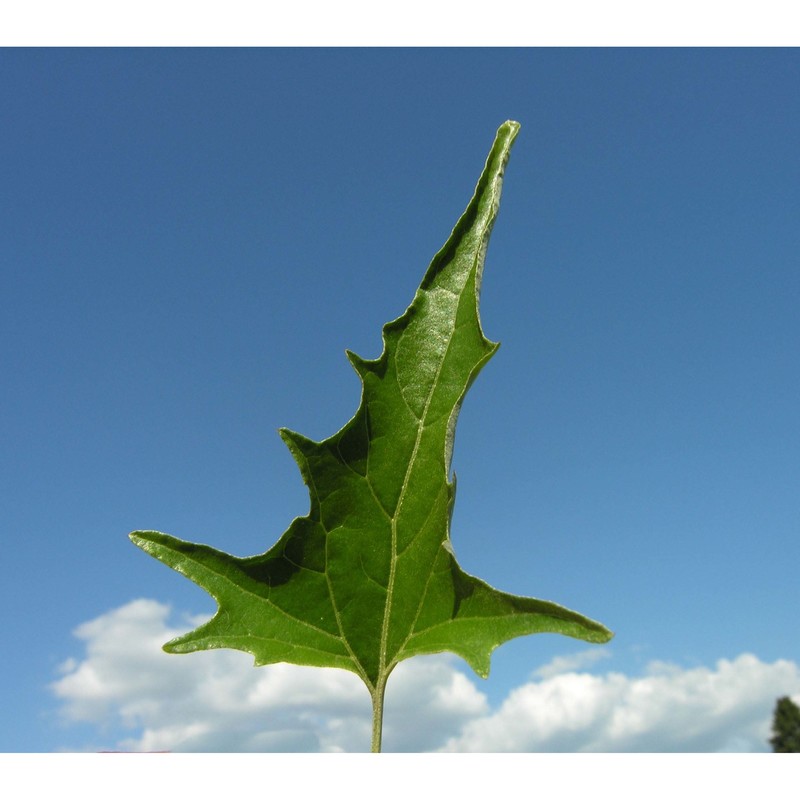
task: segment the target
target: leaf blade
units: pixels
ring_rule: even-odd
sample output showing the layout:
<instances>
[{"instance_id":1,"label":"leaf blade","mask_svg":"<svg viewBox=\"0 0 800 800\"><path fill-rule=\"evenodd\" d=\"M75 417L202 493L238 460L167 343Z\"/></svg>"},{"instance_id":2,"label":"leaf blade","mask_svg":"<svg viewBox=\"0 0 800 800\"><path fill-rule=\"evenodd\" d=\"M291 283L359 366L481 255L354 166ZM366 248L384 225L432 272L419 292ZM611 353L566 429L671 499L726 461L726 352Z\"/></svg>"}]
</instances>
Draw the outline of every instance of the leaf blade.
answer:
<instances>
[{"instance_id":1,"label":"leaf blade","mask_svg":"<svg viewBox=\"0 0 800 800\"><path fill-rule=\"evenodd\" d=\"M309 490L309 514L294 520L278 542L264 554L243 559L152 531L130 534L135 544L206 589L218 601L218 612L208 623L166 645L172 653L226 646L252 653L258 665L280 661L348 669L359 674L374 696L398 662L417 655L448 650L462 656L480 676L487 676L492 650L512 637L538 632L556 632L595 642L607 641L612 634L597 622L548 601L505 594L461 570L450 547L450 526L456 486L449 476L457 417L468 388L499 345L484 337L479 315L479 297L486 249L499 206L504 170L520 125L509 120L499 130L472 198L442 249L434 257L411 304L401 316L384 326L382 355L372 361L346 353L362 384L361 402L353 418L339 431L320 443L284 428L280 432Z\"/></svg>"}]
</instances>

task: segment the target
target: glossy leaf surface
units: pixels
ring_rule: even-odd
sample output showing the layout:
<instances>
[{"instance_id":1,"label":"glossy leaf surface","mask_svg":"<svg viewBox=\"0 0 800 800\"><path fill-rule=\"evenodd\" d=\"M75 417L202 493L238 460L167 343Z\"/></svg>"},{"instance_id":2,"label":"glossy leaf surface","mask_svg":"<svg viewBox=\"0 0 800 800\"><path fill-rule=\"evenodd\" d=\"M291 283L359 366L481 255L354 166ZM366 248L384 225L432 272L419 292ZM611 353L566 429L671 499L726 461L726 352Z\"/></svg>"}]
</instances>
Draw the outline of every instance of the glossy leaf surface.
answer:
<instances>
[{"instance_id":1,"label":"glossy leaf surface","mask_svg":"<svg viewBox=\"0 0 800 800\"><path fill-rule=\"evenodd\" d=\"M477 305L486 247L498 209L504 169L520 125L507 121L499 130L474 195L443 248L434 258L408 310L383 328L383 353L374 361L347 354L362 383L362 398L355 416L332 437L318 443L285 428L280 432L298 465L311 497L309 514L295 519L276 544L263 554L244 559L151 530L130 534L136 545L206 589L218 603L218 612L209 622L165 645L167 652L182 653L213 648L232 648L252 653L258 665L282 662L351 670L361 677L374 697L396 664L415 655L449 651L463 657L480 676L488 676L491 651L512 637L541 632L555 632L593 642L606 642L612 634L602 625L554 603L500 592L460 569L451 549L449 527L456 491L450 468L457 414L471 382L499 346L483 336ZM502 532L486 531L487 541Z\"/></svg>"}]
</instances>

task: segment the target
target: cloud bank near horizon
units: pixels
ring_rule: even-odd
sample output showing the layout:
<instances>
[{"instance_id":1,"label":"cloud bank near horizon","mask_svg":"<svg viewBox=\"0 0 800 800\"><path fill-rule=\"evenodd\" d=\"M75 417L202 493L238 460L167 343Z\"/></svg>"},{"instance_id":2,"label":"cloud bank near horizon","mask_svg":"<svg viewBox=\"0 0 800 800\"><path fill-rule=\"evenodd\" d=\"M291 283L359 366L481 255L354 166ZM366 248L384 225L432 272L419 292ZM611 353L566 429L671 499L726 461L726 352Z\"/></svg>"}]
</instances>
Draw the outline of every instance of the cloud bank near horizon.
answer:
<instances>
[{"instance_id":1,"label":"cloud bank near horizon","mask_svg":"<svg viewBox=\"0 0 800 800\"><path fill-rule=\"evenodd\" d=\"M790 695L800 702L800 664L785 659L768 664L748 653L709 667L685 668L653 661L641 677L612 672L598 675L579 670L608 656L607 651L594 649L568 657L559 657L536 671L529 682L512 690L496 710L450 655L415 658L396 667L387 691L383 748L393 751L537 752L735 752L766 751L772 710L777 696ZM254 669L250 655L226 650L197 653L185 657L165 655L160 645L182 631L169 625L170 607L153 600L140 598L81 625L74 631L85 647L84 657L64 662L51 689L60 702L59 713L65 723L85 723L96 728L95 738L80 749L99 750L226 752L364 751L369 748L371 721L369 696L357 676L341 670L327 670L280 664Z\"/></svg>"}]
</instances>

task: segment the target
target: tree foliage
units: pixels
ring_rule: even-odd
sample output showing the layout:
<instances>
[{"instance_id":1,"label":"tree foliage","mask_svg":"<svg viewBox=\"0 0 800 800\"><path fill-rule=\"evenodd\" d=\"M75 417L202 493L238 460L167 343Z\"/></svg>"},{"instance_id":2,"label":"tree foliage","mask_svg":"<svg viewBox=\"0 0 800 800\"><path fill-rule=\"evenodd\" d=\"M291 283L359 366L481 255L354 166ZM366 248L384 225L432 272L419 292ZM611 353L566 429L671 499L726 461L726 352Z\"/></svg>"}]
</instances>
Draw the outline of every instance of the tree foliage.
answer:
<instances>
[{"instance_id":1,"label":"tree foliage","mask_svg":"<svg viewBox=\"0 0 800 800\"><path fill-rule=\"evenodd\" d=\"M778 700L774 711L772 727L773 737L769 740L774 752L779 753L800 753L800 708L786 695Z\"/></svg>"}]
</instances>

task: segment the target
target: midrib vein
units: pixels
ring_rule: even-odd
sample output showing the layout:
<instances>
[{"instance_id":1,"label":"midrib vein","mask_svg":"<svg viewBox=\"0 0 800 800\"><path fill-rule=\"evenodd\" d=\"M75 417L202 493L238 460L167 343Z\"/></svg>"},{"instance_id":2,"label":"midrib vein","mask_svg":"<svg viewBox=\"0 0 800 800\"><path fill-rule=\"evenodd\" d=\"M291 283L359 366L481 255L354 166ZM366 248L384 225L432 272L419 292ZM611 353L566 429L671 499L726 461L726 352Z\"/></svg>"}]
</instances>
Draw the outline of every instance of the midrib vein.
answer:
<instances>
[{"instance_id":1,"label":"midrib vein","mask_svg":"<svg viewBox=\"0 0 800 800\"><path fill-rule=\"evenodd\" d=\"M397 552L397 522L401 513L410 476L419 448L423 432L426 426L426 420L431 401L441 373L444 363L447 358L456 328L455 319L447 341L447 347L438 365L427 395L422 413L417 423L417 432L413 449L405 473L395 513L391 516L391 547L390 570L379 654L379 674L384 675L386 668L387 644L396 570ZM458 295L459 303L464 289L463 285ZM398 348L403 335L405 330L398 341ZM400 392L402 396L402 386Z\"/></svg>"}]
</instances>

